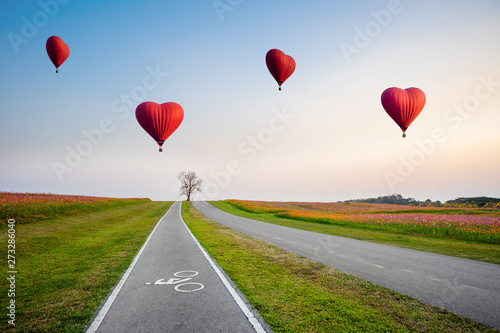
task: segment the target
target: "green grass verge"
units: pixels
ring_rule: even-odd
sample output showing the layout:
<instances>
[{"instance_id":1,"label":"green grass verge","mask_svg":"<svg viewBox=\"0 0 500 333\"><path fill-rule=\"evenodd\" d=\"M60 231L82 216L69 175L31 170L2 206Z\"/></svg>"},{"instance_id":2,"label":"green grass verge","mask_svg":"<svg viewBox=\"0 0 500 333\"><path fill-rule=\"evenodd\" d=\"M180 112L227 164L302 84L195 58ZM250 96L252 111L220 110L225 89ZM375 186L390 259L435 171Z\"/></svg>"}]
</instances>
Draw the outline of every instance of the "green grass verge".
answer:
<instances>
[{"instance_id":1,"label":"green grass verge","mask_svg":"<svg viewBox=\"0 0 500 333\"><path fill-rule=\"evenodd\" d=\"M240 209L226 202L220 201L212 201L211 204L220 209L232 214L265 222L321 233L390 245L417 250L469 259L493 263L500 264L500 245L480 243L474 242L440 238L433 238L428 236L400 234L387 231L378 231L314 222L284 218L267 213L251 213Z\"/></svg>"},{"instance_id":2,"label":"green grass verge","mask_svg":"<svg viewBox=\"0 0 500 333\"><path fill-rule=\"evenodd\" d=\"M223 226L201 215L191 204L184 202L182 208L182 216L187 225L203 246L226 272L275 332L496 332L468 319L453 314L445 310L425 304L417 300L325 266L250 237Z\"/></svg>"},{"instance_id":3,"label":"green grass verge","mask_svg":"<svg viewBox=\"0 0 500 333\"><path fill-rule=\"evenodd\" d=\"M6 309L9 299L6 295L9 288L5 278L1 279L1 298L2 318L0 325L0 332L82 332L103 300L116 284L129 265L151 231L170 206L172 202L156 202L141 200L131 204L112 206L99 211L79 213L29 224L20 224L15 226L16 273L15 298L16 311L15 328L7 323ZM7 253L7 227L3 226L0 238ZM8 271L5 259L4 272Z\"/></svg>"}]
</instances>

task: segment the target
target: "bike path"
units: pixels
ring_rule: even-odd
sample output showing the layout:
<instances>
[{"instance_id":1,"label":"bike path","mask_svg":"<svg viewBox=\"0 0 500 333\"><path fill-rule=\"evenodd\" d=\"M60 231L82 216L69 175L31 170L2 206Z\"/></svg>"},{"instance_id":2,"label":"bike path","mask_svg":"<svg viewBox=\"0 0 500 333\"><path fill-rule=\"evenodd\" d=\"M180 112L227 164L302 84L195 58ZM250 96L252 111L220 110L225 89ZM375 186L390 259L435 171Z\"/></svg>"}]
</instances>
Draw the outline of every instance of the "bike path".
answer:
<instances>
[{"instance_id":1,"label":"bike path","mask_svg":"<svg viewBox=\"0 0 500 333\"><path fill-rule=\"evenodd\" d=\"M100 311L86 332L118 333L129 332L246 332L265 332L263 327L238 293L231 287L232 283L212 260L191 233L183 221L180 214L181 202L175 202L159 222L119 283L105 301Z\"/></svg>"},{"instance_id":2,"label":"bike path","mask_svg":"<svg viewBox=\"0 0 500 333\"><path fill-rule=\"evenodd\" d=\"M194 207L202 214L215 221L233 229L336 269L354 275L371 282L411 296L430 304L435 305L489 326L500 329L500 265L424 252L323 234L277 225L240 217L227 213L205 202L193 202Z\"/></svg>"}]
</instances>

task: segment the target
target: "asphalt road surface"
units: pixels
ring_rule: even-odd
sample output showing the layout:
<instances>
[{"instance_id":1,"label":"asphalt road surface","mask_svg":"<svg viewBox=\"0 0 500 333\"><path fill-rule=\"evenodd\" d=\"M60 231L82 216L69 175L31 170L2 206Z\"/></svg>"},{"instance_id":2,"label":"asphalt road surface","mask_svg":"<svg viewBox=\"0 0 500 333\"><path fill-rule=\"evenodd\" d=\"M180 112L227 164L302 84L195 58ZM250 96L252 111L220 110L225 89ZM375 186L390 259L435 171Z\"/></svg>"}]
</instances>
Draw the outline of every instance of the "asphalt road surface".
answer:
<instances>
[{"instance_id":1,"label":"asphalt road surface","mask_svg":"<svg viewBox=\"0 0 500 333\"><path fill-rule=\"evenodd\" d=\"M250 236L270 243L297 254L401 293L409 295L429 304L435 305L494 328L500 329L500 265L493 264L418 251L322 234L276 225L239 217L224 212L205 202L192 202L197 210L210 219Z\"/></svg>"},{"instance_id":2,"label":"asphalt road surface","mask_svg":"<svg viewBox=\"0 0 500 333\"><path fill-rule=\"evenodd\" d=\"M176 202L160 221L112 293L105 301L99 313L85 332L114 332L118 333L131 332L229 332L265 332L263 327L268 327L256 319L256 314L247 308L243 299L231 288L232 283L209 257L192 235L182 220L180 214L180 202Z\"/></svg>"}]
</instances>

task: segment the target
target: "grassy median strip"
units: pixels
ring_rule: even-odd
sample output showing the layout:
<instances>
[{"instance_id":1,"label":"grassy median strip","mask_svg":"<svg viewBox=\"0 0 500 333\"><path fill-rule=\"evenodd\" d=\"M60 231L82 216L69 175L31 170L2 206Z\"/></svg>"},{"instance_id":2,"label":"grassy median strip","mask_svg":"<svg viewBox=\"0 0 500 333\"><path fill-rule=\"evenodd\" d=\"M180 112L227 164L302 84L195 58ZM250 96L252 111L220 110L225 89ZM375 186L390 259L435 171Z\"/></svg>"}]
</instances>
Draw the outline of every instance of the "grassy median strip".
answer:
<instances>
[{"instance_id":1,"label":"grassy median strip","mask_svg":"<svg viewBox=\"0 0 500 333\"><path fill-rule=\"evenodd\" d=\"M321 233L367 241L434 253L493 263L500 264L500 246L496 244L489 244L451 239L436 238L420 235L410 235L397 233L393 233L389 231L378 231L328 224L278 217L272 214L266 213L251 213L240 209L224 201L212 201L211 204L220 209L232 214L265 222Z\"/></svg>"},{"instance_id":2,"label":"grassy median strip","mask_svg":"<svg viewBox=\"0 0 500 333\"><path fill-rule=\"evenodd\" d=\"M99 211L79 213L74 212L69 216L64 216L33 223L16 225L16 247L15 326L6 324L8 317L4 316L0 324L0 332L82 332L103 300L116 284L129 265L151 231L170 206L172 202L154 202L147 200L139 200L134 203L107 207ZM1 293L6 296L8 288L5 277L1 283ZM2 244L7 244L7 227L2 227ZM4 314L8 301L7 297L1 297L1 306Z\"/></svg>"},{"instance_id":3,"label":"grassy median strip","mask_svg":"<svg viewBox=\"0 0 500 333\"><path fill-rule=\"evenodd\" d=\"M495 332L490 329L468 319L453 314L445 310L425 304L417 300L333 269L237 232L219 224L203 216L189 203L184 202L181 210L185 222L200 242L232 279L275 332Z\"/></svg>"}]
</instances>

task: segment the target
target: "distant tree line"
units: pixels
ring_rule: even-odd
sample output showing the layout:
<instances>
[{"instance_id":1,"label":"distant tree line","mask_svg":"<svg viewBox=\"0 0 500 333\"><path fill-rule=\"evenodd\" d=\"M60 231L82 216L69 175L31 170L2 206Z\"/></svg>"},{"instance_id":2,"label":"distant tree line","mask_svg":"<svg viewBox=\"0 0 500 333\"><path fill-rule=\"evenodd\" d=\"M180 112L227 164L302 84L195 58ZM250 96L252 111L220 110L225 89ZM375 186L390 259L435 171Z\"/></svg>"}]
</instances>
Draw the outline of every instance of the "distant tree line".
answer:
<instances>
[{"instance_id":1,"label":"distant tree line","mask_svg":"<svg viewBox=\"0 0 500 333\"><path fill-rule=\"evenodd\" d=\"M444 203L440 201L433 201L429 199L423 201L419 201L413 198L405 198L400 194L393 194L385 196L380 196L376 198L349 200L344 202L360 202L367 203L390 204L402 205L423 206L427 206L440 207L444 206L455 207L500 207L500 198L484 197L457 198L453 200L449 200Z\"/></svg>"},{"instance_id":2,"label":"distant tree line","mask_svg":"<svg viewBox=\"0 0 500 333\"><path fill-rule=\"evenodd\" d=\"M468 204L473 204L479 207L489 206L496 205L500 204L500 198L485 197L483 196L481 197L461 198L457 198L453 200L446 201L447 204L456 204L458 205L463 204L467 205Z\"/></svg>"}]
</instances>

